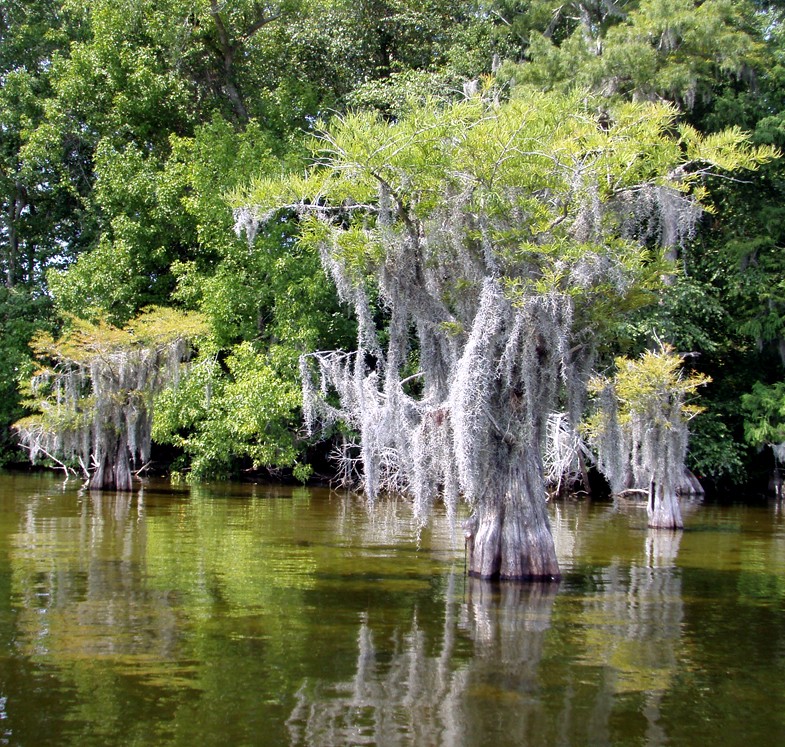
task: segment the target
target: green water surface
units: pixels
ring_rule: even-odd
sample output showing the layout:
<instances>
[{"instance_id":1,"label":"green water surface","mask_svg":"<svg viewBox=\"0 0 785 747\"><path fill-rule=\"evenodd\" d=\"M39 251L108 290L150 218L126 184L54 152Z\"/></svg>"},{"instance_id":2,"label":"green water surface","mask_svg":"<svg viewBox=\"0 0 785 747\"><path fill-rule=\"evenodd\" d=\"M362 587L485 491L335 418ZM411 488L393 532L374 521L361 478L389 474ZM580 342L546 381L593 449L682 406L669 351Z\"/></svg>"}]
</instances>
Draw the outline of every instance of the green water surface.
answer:
<instances>
[{"instance_id":1,"label":"green water surface","mask_svg":"<svg viewBox=\"0 0 785 747\"><path fill-rule=\"evenodd\" d=\"M465 579L462 533L441 515L420 536L404 501L382 501L372 512L358 498L326 491L226 484L188 489L152 482L133 494L86 493L52 475L0 475L0 745L491 745L785 745L785 517L776 504L729 507L686 505L685 532L650 532L640 506L560 502L549 506L564 579L559 585L494 585Z\"/></svg>"}]
</instances>

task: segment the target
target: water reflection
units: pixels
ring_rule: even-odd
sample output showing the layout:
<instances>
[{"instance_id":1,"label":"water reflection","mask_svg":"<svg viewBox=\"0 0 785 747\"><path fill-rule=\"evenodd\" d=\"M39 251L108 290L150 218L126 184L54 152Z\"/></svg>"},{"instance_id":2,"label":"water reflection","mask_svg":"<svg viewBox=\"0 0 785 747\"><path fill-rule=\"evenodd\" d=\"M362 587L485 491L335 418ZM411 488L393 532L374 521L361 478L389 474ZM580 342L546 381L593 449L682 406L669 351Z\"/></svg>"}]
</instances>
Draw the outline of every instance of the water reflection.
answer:
<instances>
[{"instance_id":1,"label":"water reflection","mask_svg":"<svg viewBox=\"0 0 785 747\"><path fill-rule=\"evenodd\" d=\"M175 592L148 586L147 550L148 538L144 492L113 495L95 492L75 497L78 509L74 515L63 516L56 505L45 501L32 501L25 510L20 530L15 535L12 548L14 567L12 587L18 612L17 625L21 633L17 641L20 652L35 659L54 658L62 665L69 662L107 657L128 663L169 662L176 654L183 622Z\"/></svg>"},{"instance_id":2,"label":"water reflection","mask_svg":"<svg viewBox=\"0 0 785 747\"><path fill-rule=\"evenodd\" d=\"M685 616L680 571L676 564L683 532L650 531L633 536L636 561L618 555L593 572L601 593L578 595L554 585L496 585L452 574L445 590L440 628L424 623L417 609L405 626L377 632L366 614L361 615L353 676L337 682L332 677L307 679L297 693L297 702L287 722L292 745L367 744L609 744L619 742L619 725L643 744L660 745L670 742L660 711L682 661L678 658ZM590 553L592 541L602 541L602 528L614 533L612 512L591 512L587 505L555 509L554 531L561 546ZM565 635L570 635L570 646L561 648ZM631 706L638 717L628 722Z\"/></svg>"},{"instance_id":3,"label":"water reflection","mask_svg":"<svg viewBox=\"0 0 785 747\"><path fill-rule=\"evenodd\" d=\"M577 614L570 614L569 625L582 631L582 639L572 661L570 649L557 650L562 630L559 620L553 630L554 611L561 599L555 586L494 585L452 575L445 594L442 628L424 627L417 613L405 629L396 629L388 639L377 633L364 615L358 632L355 670L350 678L336 682L329 678L307 680L297 692L297 702L287 722L292 745L369 744L532 745L549 744L611 744L619 741L619 724L627 718L631 695L641 720L623 725L627 734L647 745L668 744L667 730L661 722L662 700L670 689L676 669L683 614L679 573L673 566L677 544L673 536L665 542L652 537L648 545L650 563L624 569L617 563L603 570L605 589L601 597L585 599Z\"/></svg>"},{"instance_id":4,"label":"water reflection","mask_svg":"<svg viewBox=\"0 0 785 747\"><path fill-rule=\"evenodd\" d=\"M64 515L47 500L30 502L15 538L14 553L20 651L32 660L56 661L68 678L95 686L95 663L105 659L115 671L175 690L191 686L211 699L234 683L212 675L214 657L240 664L242 656L261 656L277 668L298 649L306 673L312 668L303 647L318 639L307 611L330 609L333 601L357 611L355 672L346 681L305 676L286 726L291 742L307 744L368 743L430 743L475 744L494 735L497 743L545 743L549 720L540 669L557 597L557 586L491 585L450 573L435 605L416 601L428 588L421 556L455 555L454 535L437 521L415 545L405 543L416 527L404 502L384 501L375 511L359 510L355 498L336 496L327 526L304 491L262 500L255 495L229 495L222 501L195 493L187 500L147 501L143 491L136 495L89 494L78 498L75 516ZM588 729L596 736L606 734L615 696L626 691L647 691L649 723L656 724L656 696L666 685L661 647L668 613L658 609L661 601L678 591L668 577L678 546L670 535L648 535L646 566L626 568L618 558L600 571L605 594L590 597L573 623L584 629L584 652L576 661L602 672ZM570 535L573 553L588 549L589 508L566 510L555 524L562 537ZM377 625L378 611L393 590L413 594L411 610ZM559 721L569 730L569 712L582 706L565 696ZM104 681L106 694L119 699L121 689ZM352 624L346 619L339 635L352 635ZM612 519L600 513L600 522L611 528ZM287 634L304 635L299 646ZM647 642L635 656L635 641Z\"/></svg>"},{"instance_id":5,"label":"water reflection","mask_svg":"<svg viewBox=\"0 0 785 747\"><path fill-rule=\"evenodd\" d=\"M585 502L553 504L550 513L565 576L560 586L493 585L464 577L461 536L443 515L419 534L406 502L382 501L374 512L349 495L236 486L185 491L154 489L118 496L52 488L3 491L0 485L0 744L281 745L386 744L515 745L780 743L785 735L781 692L785 692L785 520L773 509L699 509L686 532L649 532L644 513Z\"/></svg>"},{"instance_id":6,"label":"water reflection","mask_svg":"<svg viewBox=\"0 0 785 747\"><path fill-rule=\"evenodd\" d=\"M445 591L443 624L433 641L433 625L423 627L416 613L405 631L396 630L388 640L380 638L363 615L358 633L356 666L353 676L345 681L309 680L298 691L296 705L287 721L292 745L374 744L379 745L414 744L477 745L488 741L493 734L517 744L539 744L537 722L542 706L537 697L538 670L557 589L554 585L496 585L451 574ZM501 723L498 716L508 713L510 723Z\"/></svg>"},{"instance_id":7,"label":"water reflection","mask_svg":"<svg viewBox=\"0 0 785 747\"><path fill-rule=\"evenodd\" d=\"M676 652L679 647L684 616L680 571L675 565L682 533L658 530L647 533L643 562L626 565L619 558L602 571L603 594L586 599L580 618L583 623L585 638L581 664L595 669L601 678L590 719L594 738L606 744L613 741L612 724L620 701L626 697L638 700L638 710L645 720L645 728L638 727L646 745L668 744L668 738L660 718L661 702L672 686L678 665Z\"/></svg>"}]
</instances>

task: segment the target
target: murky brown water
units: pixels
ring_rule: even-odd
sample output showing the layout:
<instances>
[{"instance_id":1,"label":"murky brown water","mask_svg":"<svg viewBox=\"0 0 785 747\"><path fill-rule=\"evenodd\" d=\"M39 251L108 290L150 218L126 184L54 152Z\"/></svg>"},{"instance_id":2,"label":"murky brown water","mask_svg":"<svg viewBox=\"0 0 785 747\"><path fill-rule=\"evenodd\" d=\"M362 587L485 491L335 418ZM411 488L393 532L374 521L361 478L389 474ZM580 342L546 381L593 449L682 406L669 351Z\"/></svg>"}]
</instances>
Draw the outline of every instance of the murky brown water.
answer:
<instances>
[{"instance_id":1,"label":"murky brown water","mask_svg":"<svg viewBox=\"0 0 785 747\"><path fill-rule=\"evenodd\" d=\"M46 476L0 476L0 745L492 745L785 745L785 518L776 505L749 507L688 506L684 533L649 533L642 510L576 502L553 504L551 516L565 578L559 586L494 586L464 579L461 536L441 517L418 539L404 503L384 502L371 513L356 499L320 491L225 484L190 490L152 484L132 495L81 494L77 485Z\"/></svg>"}]
</instances>

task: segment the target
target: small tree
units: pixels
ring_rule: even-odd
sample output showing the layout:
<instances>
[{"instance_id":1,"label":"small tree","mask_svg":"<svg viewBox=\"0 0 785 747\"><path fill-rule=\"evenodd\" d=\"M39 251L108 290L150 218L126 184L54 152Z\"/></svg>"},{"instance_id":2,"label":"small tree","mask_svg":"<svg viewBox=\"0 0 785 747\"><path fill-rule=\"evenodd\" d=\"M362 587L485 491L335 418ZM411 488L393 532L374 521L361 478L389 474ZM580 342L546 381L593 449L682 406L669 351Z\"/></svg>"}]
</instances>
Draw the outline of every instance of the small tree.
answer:
<instances>
[{"instance_id":1,"label":"small tree","mask_svg":"<svg viewBox=\"0 0 785 747\"><path fill-rule=\"evenodd\" d=\"M620 493L631 484L644 485L648 488L647 510L650 527L675 529L683 526L677 491L685 465L689 435L688 422L703 409L689 402L699 387L708 383L709 377L695 373L684 374L681 367L681 359L670 346L664 345L657 351L648 351L636 359L621 357L616 359L616 371L612 378L598 376L590 382L590 388L596 395L597 410L588 425L591 440L598 453L598 466L608 479L614 493Z\"/></svg>"},{"instance_id":2,"label":"small tree","mask_svg":"<svg viewBox=\"0 0 785 747\"><path fill-rule=\"evenodd\" d=\"M547 516L542 454L548 416L559 402L577 423L598 333L609 316L640 300L639 292L659 276L663 266L642 245L652 237L679 242L692 233L699 211L695 186L711 163L733 168L756 163L767 154L743 148L743 134L733 131L702 140L692 129L678 128L670 106L622 104L608 109L586 95L550 95L522 91L505 103L476 96L457 103L425 102L392 123L368 112L338 118L314 144L316 163L305 175L261 181L238 199L237 224L252 237L259 224L272 220L282 208L300 213L304 240L317 246L342 298L353 305L360 327L356 352L318 352L302 358L305 415L311 429L340 419L356 434L364 490L371 499L384 489L409 492L423 521L439 494L453 511L460 494L475 511L467 527L471 574L487 578L548 579L560 576Z\"/></svg>"},{"instance_id":3,"label":"small tree","mask_svg":"<svg viewBox=\"0 0 785 747\"><path fill-rule=\"evenodd\" d=\"M785 382L780 381L769 385L758 382L754 384L751 392L743 395L741 399L745 419L744 424L745 439L751 446L761 449L767 446L771 448L774 461L771 485L778 499L783 497L783 479L782 470L785 465Z\"/></svg>"},{"instance_id":4,"label":"small tree","mask_svg":"<svg viewBox=\"0 0 785 747\"><path fill-rule=\"evenodd\" d=\"M199 315L160 308L148 310L121 329L103 322L94 323L74 318L68 330L56 341L50 334L40 333L31 345L42 366L27 384L28 405L39 412L17 422L14 426L33 463L41 456L50 458L67 470L69 463L78 462L88 477L90 488L131 489L133 470L149 461L154 397L166 387L177 384L183 362L188 356L189 342L206 330Z\"/></svg>"}]
</instances>

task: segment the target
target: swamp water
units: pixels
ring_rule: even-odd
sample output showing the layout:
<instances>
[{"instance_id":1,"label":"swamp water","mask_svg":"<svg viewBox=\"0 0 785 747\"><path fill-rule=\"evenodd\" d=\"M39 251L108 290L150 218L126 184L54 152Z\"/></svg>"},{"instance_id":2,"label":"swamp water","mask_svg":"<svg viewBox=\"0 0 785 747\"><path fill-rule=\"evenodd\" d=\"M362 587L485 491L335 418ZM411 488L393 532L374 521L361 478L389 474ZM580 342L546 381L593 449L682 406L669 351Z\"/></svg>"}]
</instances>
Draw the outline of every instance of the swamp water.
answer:
<instances>
[{"instance_id":1,"label":"swamp water","mask_svg":"<svg viewBox=\"0 0 785 747\"><path fill-rule=\"evenodd\" d=\"M384 501L370 513L358 499L325 491L225 484L189 489L153 483L130 495L80 493L76 481L63 486L56 476L0 476L0 745L449 745L785 745L785 516L775 504L747 507L687 506L684 533L648 532L643 508L560 501L549 506L564 578L560 585L493 585L464 578L463 536L439 515L417 542L410 513L403 502Z\"/></svg>"}]
</instances>

